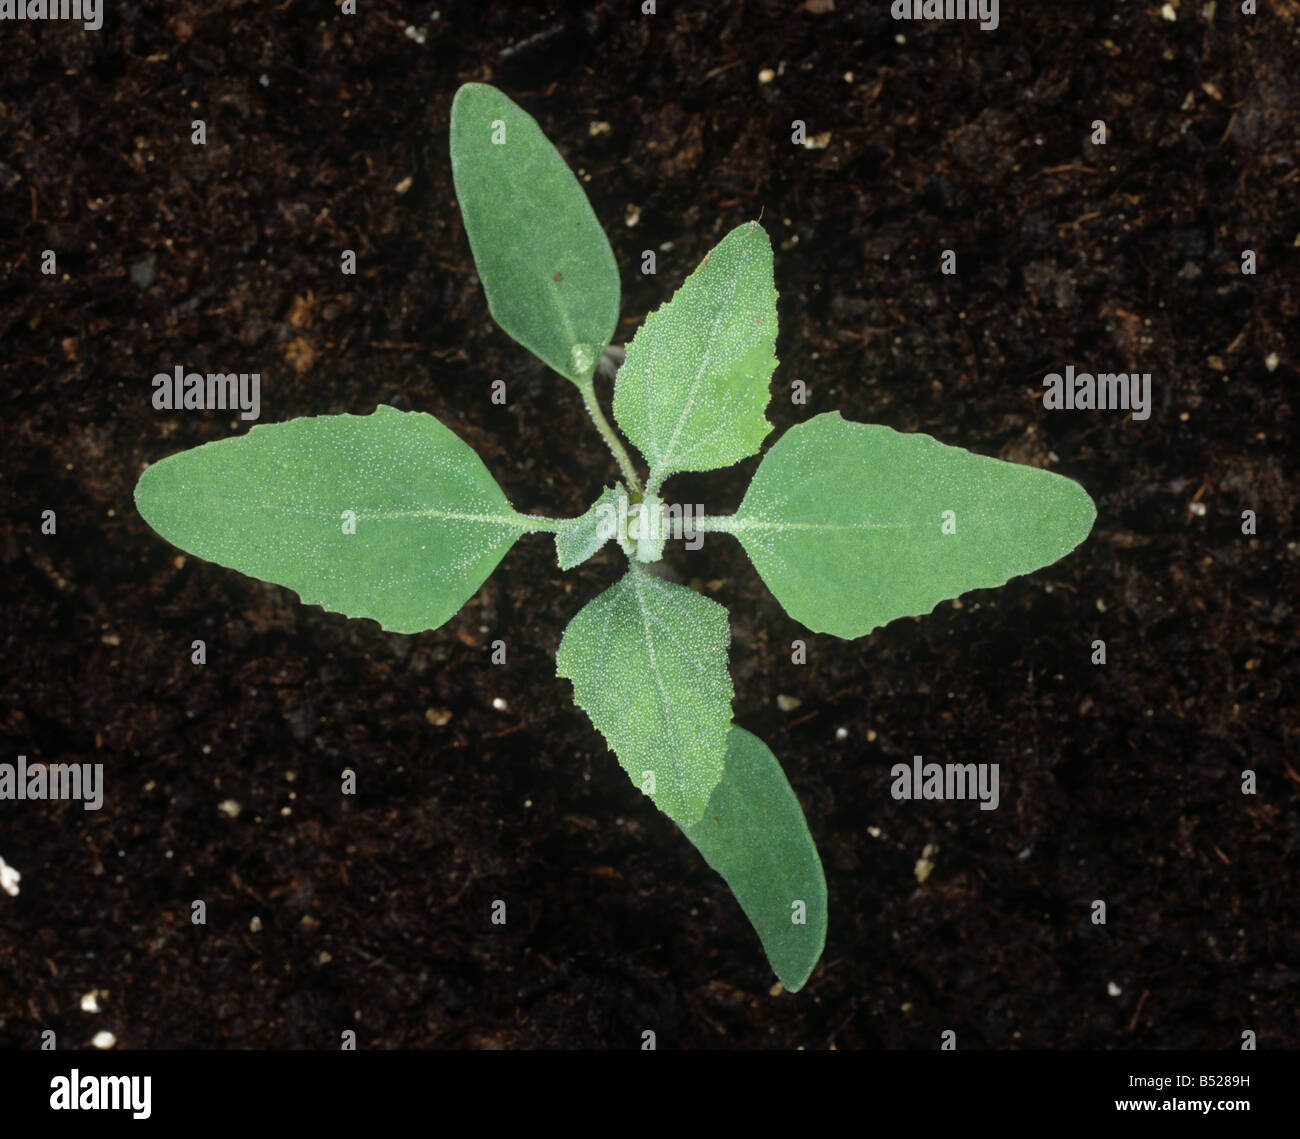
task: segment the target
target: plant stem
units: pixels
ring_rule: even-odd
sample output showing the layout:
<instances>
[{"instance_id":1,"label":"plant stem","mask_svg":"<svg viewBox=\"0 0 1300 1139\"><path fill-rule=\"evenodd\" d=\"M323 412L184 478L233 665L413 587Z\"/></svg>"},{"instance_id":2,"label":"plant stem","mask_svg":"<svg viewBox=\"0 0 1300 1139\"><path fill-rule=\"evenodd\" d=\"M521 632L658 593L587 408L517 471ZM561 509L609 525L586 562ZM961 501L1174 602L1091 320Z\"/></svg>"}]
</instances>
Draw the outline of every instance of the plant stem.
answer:
<instances>
[{"instance_id":1,"label":"plant stem","mask_svg":"<svg viewBox=\"0 0 1300 1139\"><path fill-rule=\"evenodd\" d=\"M567 522L574 521L570 519L558 519L537 515L523 514L516 511L516 517L521 521L527 524L527 532L531 533L540 532L559 532Z\"/></svg>"},{"instance_id":2,"label":"plant stem","mask_svg":"<svg viewBox=\"0 0 1300 1139\"><path fill-rule=\"evenodd\" d=\"M597 400L594 389L594 381L589 377L585 383L578 383L586 407L594 423L619 466L629 490L635 493L642 492L642 486L638 475L623 444L611 427Z\"/></svg>"},{"instance_id":3,"label":"plant stem","mask_svg":"<svg viewBox=\"0 0 1300 1139\"><path fill-rule=\"evenodd\" d=\"M692 528L697 532L734 532L732 521L736 515L724 515L722 516L703 516L696 518L692 521Z\"/></svg>"}]
</instances>

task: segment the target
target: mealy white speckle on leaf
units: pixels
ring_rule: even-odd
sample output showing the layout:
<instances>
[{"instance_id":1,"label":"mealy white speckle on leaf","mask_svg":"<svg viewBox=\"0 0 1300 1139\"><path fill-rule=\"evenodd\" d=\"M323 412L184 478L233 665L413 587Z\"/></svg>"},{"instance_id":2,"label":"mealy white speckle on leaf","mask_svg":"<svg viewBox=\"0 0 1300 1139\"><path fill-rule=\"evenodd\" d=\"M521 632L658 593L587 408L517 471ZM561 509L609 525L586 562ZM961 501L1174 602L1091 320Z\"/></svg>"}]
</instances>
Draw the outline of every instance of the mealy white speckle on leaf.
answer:
<instances>
[{"instance_id":1,"label":"mealy white speckle on leaf","mask_svg":"<svg viewBox=\"0 0 1300 1139\"><path fill-rule=\"evenodd\" d=\"M626 515L627 492L620 484L604 489L599 497L585 513L577 518L564 520L554 533L558 562L561 569L568 570L586 561L609 541L618 537L618 520Z\"/></svg>"},{"instance_id":2,"label":"mealy white speckle on leaf","mask_svg":"<svg viewBox=\"0 0 1300 1139\"><path fill-rule=\"evenodd\" d=\"M620 428L651 464L650 490L677 471L705 471L728 466L757 452L772 426L765 417L771 376L777 364L774 348L778 326L770 240L761 226L752 221L735 228L714 247L668 303L649 315L629 345L615 382L614 413Z\"/></svg>"},{"instance_id":3,"label":"mealy white speckle on leaf","mask_svg":"<svg viewBox=\"0 0 1300 1139\"><path fill-rule=\"evenodd\" d=\"M1086 538L1096 516L1095 504L1077 482L1049 471L978 455L921 434L900 433L886 426L854 423L831 411L789 429L765 455L735 516L709 520L708 529L730 531L740 540L765 583L789 614L813 631L857 638L896 618L928 613L941 601L978 588L994 587L1059 560Z\"/></svg>"},{"instance_id":4,"label":"mealy white speckle on leaf","mask_svg":"<svg viewBox=\"0 0 1300 1139\"><path fill-rule=\"evenodd\" d=\"M255 426L245 435L212 442L164 459L144 470L134 494L140 514L159 534L186 552L297 591L303 600L349 616L373 618L390 631L410 633L436 628L456 613L485 580L519 535L533 528L529 519L516 513L474 450L434 417L381 405L369 416L344 415L309 417Z\"/></svg>"},{"instance_id":5,"label":"mealy white speckle on leaf","mask_svg":"<svg viewBox=\"0 0 1300 1139\"><path fill-rule=\"evenodd\" d=\"M652 799L661 810L680 825L688 825L701 818L711 794L722 777L733 690L726 659L730 635L726 609L687 587L665 582L634 565L621 580L587 604L569 623L557 653L557 674L573 681L575 701L587 712L639 790L647 785L647 773L653 773Z\"/></svg>"}]
</instances>

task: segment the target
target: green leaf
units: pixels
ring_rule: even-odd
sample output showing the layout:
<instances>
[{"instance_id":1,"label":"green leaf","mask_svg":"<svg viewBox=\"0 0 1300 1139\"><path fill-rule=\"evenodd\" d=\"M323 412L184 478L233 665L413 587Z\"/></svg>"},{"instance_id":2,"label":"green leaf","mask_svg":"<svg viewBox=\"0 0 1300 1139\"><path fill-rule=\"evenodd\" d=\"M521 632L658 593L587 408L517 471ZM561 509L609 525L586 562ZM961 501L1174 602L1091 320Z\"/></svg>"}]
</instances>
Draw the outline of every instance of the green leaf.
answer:
<instances>
[{"instance_id":1,"label":"green leaf","mask_svg":"<svg viewBox=\"0 0 1300 1139\"><path fill-rule=\"evenodd\" d=\"M622 431L651 463L650 491L676 471L705 471L728 466L758 451L771 426L764 414L769 398L769 381L777 362L773 351L777 332L776 293L773 281L772 252L767 234L755 221L738 226L714 247L668 303L649 316L626 350L626 360L615 377L614 414Z\"/></svg>"},{"instance_id":2,"label":"green leaf","mask_svg":"<svg viewBox=\"0 0 1300 1139\"><path fill-rule=\"evenodd\" d=\"M451 110L450 151L455 189L471 248L492 316L505 332L559 373L581 386L587 385L617 323L620 297L619 275L610 244L574 174L534 119L503 93L486 84L470 83L458 89Z\"/></svg>"},{"instance_id":3,"label":"green leaf","mask_svg":"<svg viewBox=\"0 0 1300 1139\"><path fill-rule=\"evenodd\" d=\"M827 891L821 862L798 801L773 753L760 739L735 725L729 732L724 777L714 791L703 818L683 831L708 863L726 881L759 936L770 965L786 990L796 992L806 983L824 948L827 925Z\"/></svg>"},{"instance_id":4,"label":"green leaf","mask_svg":"<svg viewBox=\"0 0 1300 1139\"><path fill-rule=\"evenodd\" d=\"M303 600L349 616L373 618L389 631L411 633L435 628L453 616L485 580L529 522L514 511L474 450L432 416L380 406L369 416L341 415L303 418L251 428L247 435L216 441L166 458L144 470L134 493L140 514L161 536L189 553L297 591Z\"/></svg>"},{"instance_id":5,"label":"green leaf","mask_svg":"<svg viewBox=\"0 0 1300 1139\"><path fill-rule=\"evenodd\" d=\"M577 518L563 520L554 535L559 566L564 571L583 563L610 540L618 536L620 502L627 502L627 491L620 485L604 489L600 496L585 513Z\"/></svg>"},{"instance_id":6,"label":"green leaf","mask_svg":"<svg viewBox=\"0 0 1300 1139\"><path fill-rule=\"evenodd\" d=\"M709 520L707 528L730 531L743 543L759 574L788 613L813 631L857 638L896 618L926 614L938 603L973 589L994 587L1059 560L1085 539L1097 514L1094 503L1078 482L1044 470L980 456L921 434L904 434L887 427L849 422L833 411L790 429L765 455L735 516Z\"/></svg>"},{"instance_id":7,"label":"green leaf","mask_svg":"<svg viewBox=\"0 0 1300 1139\"><path fill-rule=\"evenodd\" d=\"M570 621L557 652L557 675L573 680L575 701L585 709L637 787L650 796L660 810L682 826L700 819L722 775L733 693L726 657L730 636L726 610L721 605L685 587L660 580L634 565L620 581L591 601Z\"/></svg>"}]
</instances>

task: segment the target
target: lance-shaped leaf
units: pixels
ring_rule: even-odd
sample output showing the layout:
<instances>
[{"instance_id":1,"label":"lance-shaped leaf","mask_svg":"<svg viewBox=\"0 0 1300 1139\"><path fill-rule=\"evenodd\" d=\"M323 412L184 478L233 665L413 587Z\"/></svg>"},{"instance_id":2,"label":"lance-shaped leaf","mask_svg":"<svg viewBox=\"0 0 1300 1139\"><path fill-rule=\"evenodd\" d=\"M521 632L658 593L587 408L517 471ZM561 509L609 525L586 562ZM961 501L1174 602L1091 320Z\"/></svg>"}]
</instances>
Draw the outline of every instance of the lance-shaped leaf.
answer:
<instances>
[{"instance_id":1,"label":"lance-shaped leaf","mask_svg":"<svg viewBox=\"0 0 1300 1139\"><path fill-rule=\"evenodd\" d=\"M651 464L651 490L676 471L703 471L726 467L758 451L771 426L764 414L769 398L769 381L777 362L774 354L777 320L771 244L763 228L754 221L737 227L714 247L668 303L649 315L626 350L626 360L617 374L613 407L620 428Z\"/></svg>"},{"instance_id":2,"label":"lance-shaped leaf","mask_svg":"<svg viewBox=\"0 0 1300 1139\"><path fill-rule=\"evenodd\" d=\"M477 268L492 316L503 330L549 366L581 386L589 384L598 360L613 334L618 317L621 284L611 247L579 182L535 120L508 97L488 84L470 83L458 89L451 110L450 151L455 190Z\"/></svg>"},{"instance_id":3,"label":"lance-shaped leaf","mask_svg":"<svg viewBox=\"0 0 1300 1139\"><path fill-rule=\"evenodd\" d=\"M246 435L212 442L164 459L144 470L134 493L140 514L161 536L189 553L296 591L303 601L351 616L373 618L389 631L409 633L435 628L453 616L485 580L529 522L514 511L474 450L432 416L380 406L369 416L340 415L302 418L252 428Z\"/></svg>"},{"instance_id":4,"label":"lance-shaped leaf","mask_svg":"<svg viewBox=\"0 0 1300 1139\"><path fill-rule=\"evenodd\" d=\"M568 570L586 561L609 540L620 537L620 527L624 526L628 511L628 498L626 490L620 485L604 488L601 495L584 514L576 518L563 520L554 535L559 566L563 570Z\"/></svg>"},{"instance_id":5,"label":"lance-shaped leaf","mask_svg":"<svg viewBox=\"0 0 1300 1139\"><path fill-rule=\"evenodd\" d=\"M570 621L557 652L557 675L573 680L575 701L584 708L637 787L651 797L657 807L683 827L700 819L723 772L733 692L727 665L727 649L730 637L726 609L688 588L660 580L634 565L619 582L592 600Z\"/></svg>"},{"instance_id":6,"label":"lance-shaped leaf","mask_svg":"<svg viewBox=\"0 0 1300 1139\"><path fill-rule=\"evenodd\" d=\"M761 740L737 726L730 727L724 777L715 789L703 818L683 830L708 863L726 881L759 936L773 970L787 991L797 992L807 980L824 948L827 925L827 891L821 862L798 801L773 753Z\"/></svg>"},{"instance_id":7,"label":"lance-shaped leaf","mask_svg":"<svg viewBox=\"0 0 1300 1139\"><path fill-rule=\"evenodd\" d=\"M1079 483L1048 471L980 456L921 434L904 434L884 426L849 422L832 411L790 429L765 455L735 516L708 520L704 528L730 531L742 542L760 575L787 612L812 630L853 639L898 617L926 614L939 602L973 589L994 587L1059 560L1087 537L1096 515L1095 505Z\"/></svg>"}]
</instances>

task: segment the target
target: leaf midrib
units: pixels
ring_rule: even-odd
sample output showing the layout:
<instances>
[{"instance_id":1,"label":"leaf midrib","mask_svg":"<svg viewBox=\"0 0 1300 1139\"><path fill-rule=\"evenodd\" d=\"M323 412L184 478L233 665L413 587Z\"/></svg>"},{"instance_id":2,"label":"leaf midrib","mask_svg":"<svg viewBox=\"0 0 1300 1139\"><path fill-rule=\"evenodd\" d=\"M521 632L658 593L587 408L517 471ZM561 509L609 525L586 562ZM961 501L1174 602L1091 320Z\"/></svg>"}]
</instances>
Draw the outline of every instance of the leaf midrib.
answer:
<instances>
[{"instance_id":1,"label":"leaf midrib","mask_svg":"<svg viewBox=\"0 0 1300 1139\"><path fill-rule=\"evenodd\" d=\"M440 510L433 508L425 508L403 511L372 511L365 508L357 509L346 507L342 509L353 509L359 520L384 521L411 518L430 518L447 521L469 521L497 525L526 532L531 529L517 513L510 515L493 515L462 511ZM270 512L295 513L301 515L318 513L323 517L332 517L332 509L313 506L306 506L281 500L273 502L257 501L239 503L241 509L259 509Z\"/></svg>"},{"instance_id":2,"label":"leaf midrib","mask_svg":"<svg viewBox=\"0 0 1300 1139\"><path fill-rule=\"evenodd\" d=\"M649 611L642 594L642 571L633 567L630 573L637 605L641 611L642 621L650 667L660 699L661 708L664 713L671 713L671 704L658 672L655 648L649 620ZM684 807L687 800L688 791L684 778L684 765L680 761L669 765L676 783L679 808ZM662 716L659 722L665 722Z\"/></svg>"},{"instance_id":3,"label":"leaf midrib","mask_svg":"<svg viewBox=\"0 0 1300 1139\"><path fill-rule=\"evenodd\" d=\"M920 523L894 522L793 522L752 519L733 516L734 521L729 521L725 527L726 531L734 534L745 530L763 530L774 531L793 530L838 531L869 529L904 529Z\"/></svg>"},{"instance_id":4,"label":"leaf midrib","mask_svg":"<svg viewBox=\"0 0 1300 1139\"><path fill-rule=\"evenodd\" d=\"M578 344L586 342L576 336L570 311L560 300L560 292L552 276L542 273L547 287L546 293L561 321L569 344L569 360L571 364L573 350ZM511 165L506 168L505 180L511 185L512 197L530 200L526 192L532 178L521 184L518 175L518 165ZM536 130L545 146L552 146L537 123ZM573 173L556 148L555 153L566 172ZM566 366L564 373L567 378L577 381L570 367ZM547 164L548 155L542 149L542 165Z\"/></svg>"}]
</instances>

